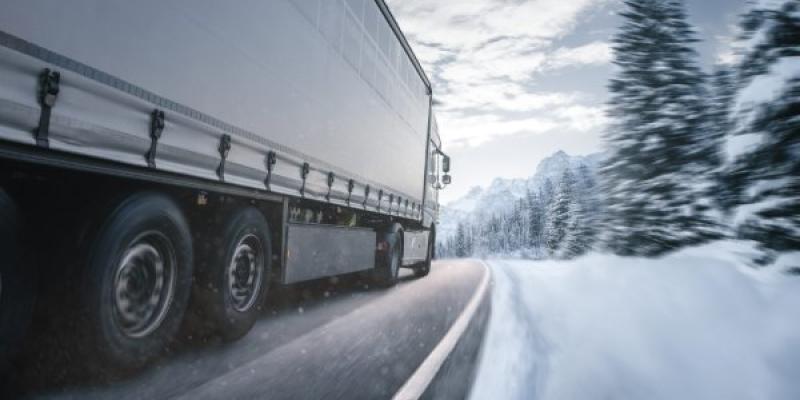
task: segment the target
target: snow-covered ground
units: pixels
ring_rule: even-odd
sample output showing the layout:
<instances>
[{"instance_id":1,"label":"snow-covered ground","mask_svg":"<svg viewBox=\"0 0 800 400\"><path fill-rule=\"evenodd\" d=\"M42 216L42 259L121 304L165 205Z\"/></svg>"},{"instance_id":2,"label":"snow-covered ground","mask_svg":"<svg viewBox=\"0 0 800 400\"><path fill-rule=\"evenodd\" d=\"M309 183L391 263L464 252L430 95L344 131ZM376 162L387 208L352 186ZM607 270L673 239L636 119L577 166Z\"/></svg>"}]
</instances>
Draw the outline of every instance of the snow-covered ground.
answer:
<instances>
[{"instance_id":1,"label":"snow-covered ground","mask_svg":"<svg viewBox=\"0 0 800 400\"><path fill-rule=\"evenodd\" d=\"M748 251L748 246L738 243L723 242L682 251L660 259L623 258L605 255L591 255L571 262L489 261L493 275L493 309L481 362L472 395L472 399L800 399L800 277L781 274L774 270L757 271L745 266L740 253ZM800 260L791 260L797 266Z\"/></svg>"}]
</instances>

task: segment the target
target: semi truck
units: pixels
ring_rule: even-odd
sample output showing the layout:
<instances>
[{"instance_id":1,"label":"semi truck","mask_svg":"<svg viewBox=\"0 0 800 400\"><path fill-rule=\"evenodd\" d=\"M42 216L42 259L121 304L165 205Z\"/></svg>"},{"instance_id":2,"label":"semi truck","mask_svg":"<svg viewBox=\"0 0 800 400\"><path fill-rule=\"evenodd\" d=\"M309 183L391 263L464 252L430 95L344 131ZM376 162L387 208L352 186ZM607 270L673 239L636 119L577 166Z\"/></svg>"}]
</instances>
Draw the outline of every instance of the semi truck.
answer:
<instances>
[{"instance_id":1,"label":"semi truck","mask_svg":"<svg viewBox=\"0 0 800 400\"><path fill-rule=\"evenodd\" d=\"M450 183L450 160L443 150L433 109L432 85L384 0L245 0L234 2L203 0L71 0L4 0L0 10L0 336L0 357L7 359L17 348L31 319L58 305L58 312L46 316L56 330L70 331L70 350L109 369L139 368L161 353L191 316L204 328L227 340L239 339L252 328L270 288L345 274L360 274L376 286L394 286L400 267L410 268L418 278L427 275L434 257L439 191Z\"/></svg>"}]
</instances>

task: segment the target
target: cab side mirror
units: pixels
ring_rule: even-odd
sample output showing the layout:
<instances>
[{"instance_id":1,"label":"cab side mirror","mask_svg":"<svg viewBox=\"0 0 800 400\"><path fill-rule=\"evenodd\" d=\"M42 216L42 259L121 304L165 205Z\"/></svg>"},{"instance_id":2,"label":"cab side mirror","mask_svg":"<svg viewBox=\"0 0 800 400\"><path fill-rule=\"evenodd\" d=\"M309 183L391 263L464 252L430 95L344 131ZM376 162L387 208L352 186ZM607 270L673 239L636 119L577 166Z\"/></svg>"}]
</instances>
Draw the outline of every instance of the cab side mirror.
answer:
<instances>
[{"instance_id":1,"label":"cab side mirror","mask_svg":"<svg viewBox=\"0 0 800 400\"><path fill-rule=\"evenodd\" d=\"M451 176L448 174L446 174L442 176L442 182L444 185L448 185L451 184Z\"/></svg>"},{"instance_id":2,"label":"cab side mirror","mask_svg":"<svg viewBox=\"0 0 800 400\"><path fill-rule=\"evenodd\" d=\"M450 157L446 155L443 157L442 164L442 168L443 172L447 173L450 172Z\"/></svg>"}]
</instances>

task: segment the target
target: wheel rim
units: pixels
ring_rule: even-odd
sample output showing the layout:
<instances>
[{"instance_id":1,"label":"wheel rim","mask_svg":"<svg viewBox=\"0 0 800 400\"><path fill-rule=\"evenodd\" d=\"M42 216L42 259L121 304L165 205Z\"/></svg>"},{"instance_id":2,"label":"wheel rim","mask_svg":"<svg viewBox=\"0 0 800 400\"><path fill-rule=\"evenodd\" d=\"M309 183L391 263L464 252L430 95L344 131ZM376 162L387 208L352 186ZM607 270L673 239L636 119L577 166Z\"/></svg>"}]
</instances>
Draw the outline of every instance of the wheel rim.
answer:
<instances>
[{"instance_id":1,"label":"wheel rim","mask_svg":"<svg viewBox=\"0 0 800 400\"><path fill-rule=\"evenodd\" d=\"M160 326L169 310L174 295L176 268L175 252L171 243L163 234L154 231L145 233L136 238L127 249L116 269L114 285L114 316L118 326L126 336L137 338L147 336Z\"/></svg>"},{"instance_id":2,"label":"wheel rim","mask_svg":"<svg viewBox=\"0 0 800 400\"><path fill-rule=\"evenodd\" d=\"M228 292L232 301L233 306L236 311L243 312L249 310L255 303L260 292L264 267L264 261L263 248L261 242L258 237L252 234L248 234L240 239L235 248L234 252L227 269L228 285Z\"/></svg>"}]
</instances>

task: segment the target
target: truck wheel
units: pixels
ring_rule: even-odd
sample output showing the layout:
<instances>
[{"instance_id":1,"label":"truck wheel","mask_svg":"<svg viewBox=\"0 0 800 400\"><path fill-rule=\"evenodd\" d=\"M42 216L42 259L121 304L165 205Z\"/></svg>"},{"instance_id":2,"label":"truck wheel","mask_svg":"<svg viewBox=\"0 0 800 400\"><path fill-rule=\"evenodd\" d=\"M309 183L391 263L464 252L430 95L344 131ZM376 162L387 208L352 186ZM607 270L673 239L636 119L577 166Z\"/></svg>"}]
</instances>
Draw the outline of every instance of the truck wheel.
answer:
<instances>
[{"instance_id":1,"label":"truck wheel","mask_svg":"<svg viewBox=\"0 0 800 400\"><path fill-rule=\"evenodd\" d=\"M127 197L107 216L94 237L87 254L80 311L82 318L79 327L86 331L83 352L97 357L98 367L123 370L139 368L162 352L177 331L187 305L191 287L193 263L192 243L188 225L179 208L166 196L152 193L140 193Z\"/></svg>"},{"instance_id":2,"label":"truck wheel","mask_svg":"<svg viewBox=\"0 0 800 400\"><path fill-rule=\"evenodd\" d=\"M210 329L217 333L224 339L230 341L238 339L247 334L255 323L267 292L271 263L271 243L268 224L260 211L252 207L235 210L225 222L218 238L210 242L214 244L220 243L221 247L212 248L205 252L203 265L198 272L193 294L202 319L201 325L210 324Z\"/></svg>"},{"instance_id":3,"label":"truck wheel","mask_svg":"<svg viewBox=\"0 0 800 400\"><path fill-rule=\"evenodd\" d=\"M34 271L31 266L21 264L19 247L19 231L17 211L11 198L0 188L0 371L5 370L11 358L19 347L20 342L24 339L31 318L36 297L36 288Z\"/></svg>"},{"instance_id":4,"label":"truck wheel","mask_svg":"<svg viewBox=\"0 0 800 400\"><path fill-rule=\"evenodd\" d=\"M431 263L434 255L435 237L433 231L431 231L428 242L427 247L426 260L422 262L413 268L413 270L415 277L423 277L428 275L430 271Z\"/></svg>"},{"instance_id":5,"label":"truck wheel","mask_svg":"<svg viewBox=\"0 0 800 400\"><path fill-rule=\"evenodd\" d=\"M378 253L377 264L372 274L372 280L376 285L384 287L394 286L397 282L399 270L402 264L403 244L403 232L400 224L394 223L389 228L379 235L379 247L383 247Z\"/></svg>"}]
</instances>

